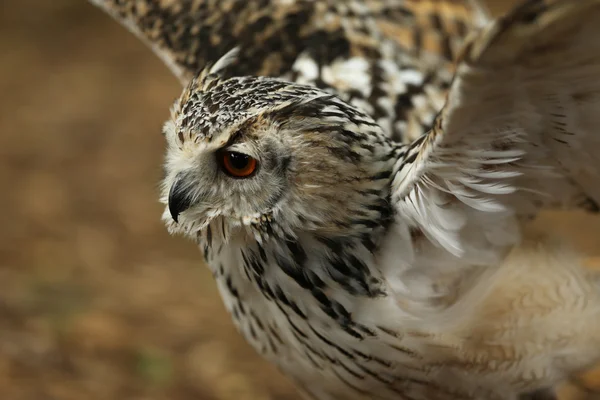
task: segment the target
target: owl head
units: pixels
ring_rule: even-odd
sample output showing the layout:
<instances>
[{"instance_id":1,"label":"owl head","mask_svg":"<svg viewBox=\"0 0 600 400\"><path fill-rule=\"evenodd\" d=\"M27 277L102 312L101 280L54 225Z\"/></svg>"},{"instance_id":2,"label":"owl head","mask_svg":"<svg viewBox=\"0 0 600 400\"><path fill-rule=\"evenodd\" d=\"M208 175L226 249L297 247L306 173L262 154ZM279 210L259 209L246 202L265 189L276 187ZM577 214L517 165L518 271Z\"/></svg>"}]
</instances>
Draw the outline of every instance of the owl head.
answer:
<instances>
[{"instance_id":1,"label":"owl head","mask_svg":"<svg viewBox=\"0 0 600 400\"><path fill-rule=\"evenodd\" d=\"M299 229L317 231L323 235L347 234L351 227L366 230L387 212L386 200L393 163L393 146L372 119L328 93L315 88L264 77L223 77L222 71L228 64L222 60L209 69L204 71L190 82L172 108L171 117L164 126L167 148L165 168L166 172L162 187L162 202L166 205L163 219L171 232L195 236L211 223L218 221L222 232L242 232L260 236L297 234Z\"/></svg>"}]
</instances>

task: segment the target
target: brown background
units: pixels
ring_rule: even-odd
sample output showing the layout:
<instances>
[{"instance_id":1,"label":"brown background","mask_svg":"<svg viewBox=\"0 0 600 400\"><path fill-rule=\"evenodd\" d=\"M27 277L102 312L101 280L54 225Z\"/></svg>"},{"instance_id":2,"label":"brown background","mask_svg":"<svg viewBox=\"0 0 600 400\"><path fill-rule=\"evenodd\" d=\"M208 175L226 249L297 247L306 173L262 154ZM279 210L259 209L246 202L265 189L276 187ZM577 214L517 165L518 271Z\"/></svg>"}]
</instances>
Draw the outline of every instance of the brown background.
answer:
<instances>
[{"instance_id":1,"label":"brown background","mask_svg":"<svg viewBox=\"0 0 600 400\"><path fill-rule=\"evenodd\" d=\"M157 184L160 180L163 143L160 129L172 100L179 94L180 87L164 66L134 37L84 0L4 0L0 6L0 255L0 399L174 399L297 399L287 382L270 366L261 360L236 334L193 244L167 235L160 221L161 207L157 201ZM577 238L577 242L593 259L600 231L599 219L580 215L546 217L542 222ZM497 1L498 10L509 3ZM582 398L570 393L564 398Z\"/></svg>"}]
</instances>

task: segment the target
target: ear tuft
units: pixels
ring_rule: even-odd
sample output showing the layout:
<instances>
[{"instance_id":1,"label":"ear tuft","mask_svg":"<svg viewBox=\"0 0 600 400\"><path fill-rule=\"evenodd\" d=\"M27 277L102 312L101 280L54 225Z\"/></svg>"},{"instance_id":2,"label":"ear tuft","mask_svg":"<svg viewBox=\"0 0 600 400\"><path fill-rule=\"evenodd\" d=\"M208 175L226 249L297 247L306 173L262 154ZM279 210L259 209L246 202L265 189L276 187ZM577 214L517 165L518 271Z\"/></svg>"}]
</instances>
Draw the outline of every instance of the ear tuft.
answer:
<instances>
[{"instance_id":1,"label":"ear tuft","mask_svg":"<svg viewBox=\"0 0 600 400\"><path fill-rule=\"evenodd\" d=\"M238 46L229 51L215 62L216 63L207 65L200 73L197 78L193 79L190 86L198 89L201 91L207 91L219 83L223 78L223 74L225 70L237 61L240 51Z\"/></svg>"},{"instance_id":2,"label":"ear tuft","mask_svg":"<svg viewBox=\"0 0 600 400\"><path fill-rule=\"evenodd\" d=\"M239 55L240 49L239 47L235 47L229 51L214 63L210 68L208 73L209 75L216 74L220 74L223 70L227 68L232 64L237 61Z\"/></svg>"}]
</instances>

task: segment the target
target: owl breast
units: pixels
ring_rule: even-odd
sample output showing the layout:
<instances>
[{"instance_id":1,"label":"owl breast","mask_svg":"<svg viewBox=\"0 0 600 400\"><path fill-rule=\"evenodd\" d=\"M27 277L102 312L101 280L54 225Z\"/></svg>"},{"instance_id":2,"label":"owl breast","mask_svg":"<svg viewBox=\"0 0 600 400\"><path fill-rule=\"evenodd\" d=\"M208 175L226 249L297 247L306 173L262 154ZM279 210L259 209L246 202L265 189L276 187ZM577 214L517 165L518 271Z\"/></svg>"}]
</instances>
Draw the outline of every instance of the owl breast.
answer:
<instances>
[{"instance_id":1,"label":"owl breast","mask_svg":"<svg viewBox=\"0 0 600 400\"><path fill-rule=\"evenodd\" d=\"M385 287L379 288L382 292L369 298L337 299L329 288L322 291L328 298L320 298L315 289L304 288L282 270L279 265L261 264L254 259L253 252L246 247L233 245L225 250L210 254L207 258L225 305L240 333L263 357L272 362L302 390L311 397L319 400L334 399L371 399L374 392L382 399L398 399L400 394L414 400L471 399L470 395L432 383L434 363L423 356L419 347L430 340L425 333L405 338L406 333L386 329L386 320L401 320L401 316L388 318L397 311L392 299L384 295ZM318 266L309 258L305 267L307 271Z\"/></svg>"}]
</instances>

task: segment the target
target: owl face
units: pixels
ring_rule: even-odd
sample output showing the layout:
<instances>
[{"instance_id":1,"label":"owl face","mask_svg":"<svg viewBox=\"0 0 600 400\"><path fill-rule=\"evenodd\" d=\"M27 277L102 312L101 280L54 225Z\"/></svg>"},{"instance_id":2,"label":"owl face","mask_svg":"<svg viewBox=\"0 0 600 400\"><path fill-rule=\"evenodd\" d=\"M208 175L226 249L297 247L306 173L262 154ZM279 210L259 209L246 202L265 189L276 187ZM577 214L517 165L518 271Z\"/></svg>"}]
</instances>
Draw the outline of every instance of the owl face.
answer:
<instances>
[{"instance_id":1,"label":"owl face","mask_svg":"<svg viewBox=\"0 0 600 400\"><path fill-rule=\"evenodd\" d=\"M228 228L250 228L250 232L263 234L275 231L293 233L299 228L332 232L347 229L349 215L369 217L364 207L381 199L381 192L388 185L389 175L384 172L391 170L390 147L377 126L366 116L334 97L317 89L266 78L235 78L216 82L205 79L193 81L173 107L172 116L164 128L167 144L166 177L163 183L162 201L166 206L163 218L172 232L196 235L213 221L218 220Z\"/></svg>"}]
</instances>

